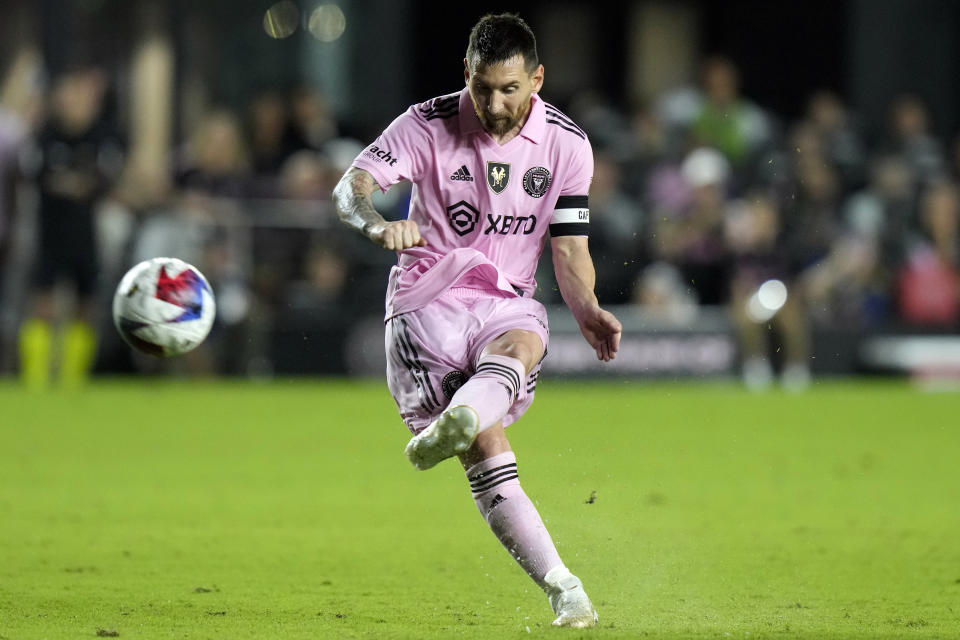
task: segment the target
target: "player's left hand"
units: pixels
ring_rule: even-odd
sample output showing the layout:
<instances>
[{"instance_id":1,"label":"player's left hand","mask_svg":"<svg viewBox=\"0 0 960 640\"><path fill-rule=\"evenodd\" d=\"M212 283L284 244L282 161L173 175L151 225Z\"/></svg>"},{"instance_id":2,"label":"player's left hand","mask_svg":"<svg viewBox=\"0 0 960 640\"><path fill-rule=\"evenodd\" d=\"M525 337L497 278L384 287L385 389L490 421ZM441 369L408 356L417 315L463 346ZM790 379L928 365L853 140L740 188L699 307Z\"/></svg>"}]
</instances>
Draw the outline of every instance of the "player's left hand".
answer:
<instances>
[{"instance_id":1,"label":"player's left hand","mask_svg":"<svg viewBox=\"0 0 960 640\"><path fill-rule=\"evenodd\" d=\"M598 359L605 362L614 359L619 348L622 330L622 325L613 314L597 306L590 309L577 318L581 332L589 344L595 349Z\"/></svg>"}]
</instances>

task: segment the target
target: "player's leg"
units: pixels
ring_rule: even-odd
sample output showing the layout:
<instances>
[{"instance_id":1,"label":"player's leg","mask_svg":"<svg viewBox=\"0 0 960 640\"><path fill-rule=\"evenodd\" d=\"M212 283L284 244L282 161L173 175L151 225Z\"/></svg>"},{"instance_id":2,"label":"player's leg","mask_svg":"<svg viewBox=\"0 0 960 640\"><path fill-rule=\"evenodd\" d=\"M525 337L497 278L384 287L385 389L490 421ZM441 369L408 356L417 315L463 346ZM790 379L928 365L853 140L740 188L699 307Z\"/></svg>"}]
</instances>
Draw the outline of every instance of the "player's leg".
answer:
<instances>
[{"instance_id":1,"label":"player's leg","mask_svg":"<svg viewBox=\"0 0 960 640\"><path fill-rule=\"evenodd\" d=\"M18 345L20 365L20 376L24 385L32 389L42 389L48 386L51 372L54 337L55 300L51 282L49 288L45 286L34 292L30 305L30 312L20 325L18 339Z\"/></svg>"},{"instance_id":2,"label":"player's leg","mask_svg":"<svg viewBox=\"0 0 960 640\"><path fill-rule=\"evenodd\" d=\"M773 382L773 369L767 354L769 331L766 323L758 323L747 313L747 302L756 290L756 283L752 280L734 279L731 286L731 298L729 309L737 331L742 359L741 372L744 385L752 391L762 391L768 389Z\"/></svg>"},{"instance_id":3,"label":"player's leg","mask_svg":"<svg viewBox=\"0 0 960 640\"><path fill-rule=\"evenodd\" d=\"M516 313L482 330L472 342L462 338L475 330L471 319L480 315L476 306L466 315L461 301L448 304L441 300L418 312L391 319L386 328L388 385L406 424L415 434L407 448L407 455L417 468L427 468L451 455L459 455L473 487L475 502L491 528L521 565L546 592L557 615L556 624L566 626L591 626L596 618L579 582L563 565L537 511L521 488L516 472L516 460L507 441L503 426L516 420L532 402L540 361L547 342L546 317L541 304L521 300ZM503 368L489 367L488 375L480 375L483 362L518 369L521 385L506 380ZM469 363L476 363L477 373L463 383ZM439 402L446 400L447 409L434 421ZM486 415L484 429L478 436L480 414ZM530 331L515 331L509 327L528 324ZM465 434L471 442L454 452L463 442ZM497 306L483 304L489 313Z\"/></svg>"},{"instance_id":4,"label":"player's leg","mask_svg":"<svg viewBox=\"0 0 960 640\"><path fill-rule=\"evenodd\" d=\"M529 330L513 329L501 334L483 348L477 361L476 373L456 391L450 402L449 407L468 406L478 414L479 431L482 432L500 422L514 404L526 395L526 382L528 375L543 357L544 346L539 335Z\"/></svg>"},{"instance_id":5,"label":"player's leg","mask_svg":"<svg viewBox=\"0 0 960 640\"><path fill-rule=\"evenodd\" d=\"M387 375L388 384L405 424L414 435L408 444L405 453L413 465L419 469L427 469L466 450L477 436L477 416L471 409L463 407L446 410L454 389L465 377L469 355L467 342L461 337L471 330L472 315L463 313L460 307L445 300L439 300L418 311L391 318L386 324Z\"/></svg>"},{"instance_id":6,"label":"player's leg","mask_svg":"<svg viewBox=\"0 0 960 640\"><path fill-rule=\"evenodd\" d=\"M520 330L509 330L498 336L483 349L477 361L476 371L454 394L442 415L408 443L405 453L414 466L422 470L430 468L446 458L464 452L478 434L499 423L516 401L526 395L527 374L542 358L544 348L540 337L532 331Z\"/></svg>"},{"instance_id":7,"label":"player's leg","mask_svg":"<svg viewBox=\"0 0 960 640\"><path fill-rule=\"evenodd\" d=\"M60 368L60 380L63 385L69 388L79 387L87 381L93 368L97 347L97 338L92 319L94 315L94 300L92 296L82 296L77 303L77 310L73 318L65 328L63 334L62 354Z\"/></svg>"},{"instance_id":8,"label":"player's leg","mask_svg":"<svg viewBox=\"0 0 960 640\"><path fill-rule=\"evenodd\" d=\"M498 422L480 433L471 447L459 456L466 473L477 508L495 536L533 580L545 591L556 616L554 624L558 626L583 627L592 626L596 623L597 615L578 578L565 567L537 510L520 485L515 454L511 448L502 425Z\"/></svg>"},{"instance_id":9,"label":"player's leg","mask_svg":"<svg viewBox=\"0 0 960 640\"><path fill-rule=\"evenodd\" d=\"M64 328L61 360L60 365L60 382L67 387L78 387L87 381L92 371L97 349L97 335L94 327L99 266L98 262L95 237L92 222L77 230L77 240L69 257L69 272L76 286L77 299L73 315L69 323Z\"/></svg>"},{"instance_id":10,"label":"player's leg","mask_svg":"<svg viewBox=\"0 0 960 640\"><path fill-rule=\"evenodd\" d=\"M784 368L781 375L782 383L787 390L797 392L803 391L810 385L811 377L809 365L810 357L809 330L807 323L802 301L799 295L789 297L774 319L782 336L785 349Z\"/></svg>"}]
</instances>

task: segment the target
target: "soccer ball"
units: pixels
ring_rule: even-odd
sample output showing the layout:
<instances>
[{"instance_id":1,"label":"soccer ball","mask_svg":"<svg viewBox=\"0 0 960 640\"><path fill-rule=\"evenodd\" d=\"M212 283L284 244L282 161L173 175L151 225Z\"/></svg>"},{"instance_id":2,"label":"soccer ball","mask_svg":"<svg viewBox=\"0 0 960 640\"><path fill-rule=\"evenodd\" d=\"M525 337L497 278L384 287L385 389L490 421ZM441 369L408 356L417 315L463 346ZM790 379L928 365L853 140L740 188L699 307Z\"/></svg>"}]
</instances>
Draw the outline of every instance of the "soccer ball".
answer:
<instances>
[{"instance_id":1,"label":"soccer ball","mask_svg":"<svg viewBox=\"0 0 960 640\"><path fill-rule=\"evenodd\" d=\"M198 269L187 263L175 258L158 257L139 263L128 271L121 280L114 295L112 311L115 326L125 341L139 351L153 356L168 357L183 354L197 347L208 336L215 317L215 301L210 285Z\"/></svg>"}]
</instances>

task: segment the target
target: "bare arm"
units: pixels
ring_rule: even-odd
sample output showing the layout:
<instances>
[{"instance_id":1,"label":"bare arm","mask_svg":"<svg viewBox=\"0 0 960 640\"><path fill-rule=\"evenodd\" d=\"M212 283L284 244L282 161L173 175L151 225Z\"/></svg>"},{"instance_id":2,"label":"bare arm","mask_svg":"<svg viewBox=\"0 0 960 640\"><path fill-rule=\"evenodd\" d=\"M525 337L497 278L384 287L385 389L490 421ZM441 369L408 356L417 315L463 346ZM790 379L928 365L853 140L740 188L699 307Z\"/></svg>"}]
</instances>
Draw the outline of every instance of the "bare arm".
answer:
<instances>
[{"instance_id":1,"label":"bare arm","mask_svg":"<svg viewBox=\"0 0 960 640\"><path fill-rule=\"evenodd\" d=\"M622 326L613 314L600 308L594 292L595 280L595 270L589 253L587 237L582 236L562 236L552 238L551 243L555 275L562 297L574 316L584 337L596 351L598 359L608 361L614 359L619 348Z\"/></svg>"},{"instance_id":2,"label":"bare arm","mask_svg":"<svg viewBox=\"0 0 960 640\"><path fill-rule=\"evenodd\" d=\"M377 245L389 250L400 250L416 246L425 246L426 242L421 238L417 224L410 220L388 222L375 210L370 195L380 187L369 172L355 167L347 171L334 189L332 198L340 220L349 227L363 234Z\"/></svg>"}]
</instances>

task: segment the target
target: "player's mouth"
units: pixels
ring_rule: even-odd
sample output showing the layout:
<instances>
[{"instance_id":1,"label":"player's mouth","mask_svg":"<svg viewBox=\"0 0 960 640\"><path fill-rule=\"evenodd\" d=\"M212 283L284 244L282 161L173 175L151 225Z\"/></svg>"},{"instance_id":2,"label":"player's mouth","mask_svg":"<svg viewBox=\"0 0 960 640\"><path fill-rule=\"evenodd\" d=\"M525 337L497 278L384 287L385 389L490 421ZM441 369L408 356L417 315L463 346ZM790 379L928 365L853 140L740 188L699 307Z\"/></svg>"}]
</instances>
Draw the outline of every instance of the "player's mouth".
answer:
<instances>
[{"instance_id":1,"label":"player's mouth","mask_svg":"<svg viewBox=\"0 0 960 640\"><path fill-rule=\"evenodd\" d=\"M492 116L488 115L486 118L488 127L494 132L499 134L506 133L512 126L512 120L508 115L500 116Z\"/></svg>"}]
</instances>

